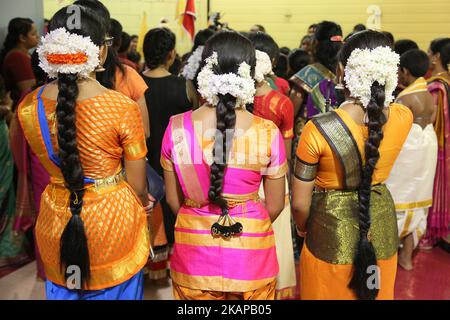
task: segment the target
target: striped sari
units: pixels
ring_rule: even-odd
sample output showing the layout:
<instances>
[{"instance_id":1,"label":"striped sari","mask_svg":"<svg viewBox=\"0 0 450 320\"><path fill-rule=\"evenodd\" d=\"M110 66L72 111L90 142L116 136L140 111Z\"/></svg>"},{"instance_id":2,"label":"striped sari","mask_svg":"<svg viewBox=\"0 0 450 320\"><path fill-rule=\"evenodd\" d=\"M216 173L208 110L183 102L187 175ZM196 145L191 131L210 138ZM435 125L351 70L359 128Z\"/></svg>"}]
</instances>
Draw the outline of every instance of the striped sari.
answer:
<instances>
[{"instance_id":1,"label":"striped sari","mask_svg":"<svg viewBox=\"0 0 450 320\"><path fill-rule=\"evenodd\" d=\"M274 288L275 279L279 271L276 253L274 234L271 221L268 213L258 196L258 191L264 174L269 179L285 178L287 167L283 139L277 127L270 121L254 116L252 126L242 136L234 138L224 179L223 196L228 202L230 209L229 213L232 218L243 225L243 231L240 235L225 239L211 235L211 227L218 219L221 213L221 209L208 201L208 193L210 182L210 169L209 165L212 161L212 143L197 139L192 118L192 111L172 117L163 139L161 161L164 170L176 172L185 200L177 215L174 249L170 262L175 297L179 299L205 299L237 297L241 299L273 299L275 295ZM199 294L199 290L211 292L207 295ZM257 163L252 163L252 155L258 158ZM240 150L243 145L246 150Z\"/></svg>"}]
</instances>

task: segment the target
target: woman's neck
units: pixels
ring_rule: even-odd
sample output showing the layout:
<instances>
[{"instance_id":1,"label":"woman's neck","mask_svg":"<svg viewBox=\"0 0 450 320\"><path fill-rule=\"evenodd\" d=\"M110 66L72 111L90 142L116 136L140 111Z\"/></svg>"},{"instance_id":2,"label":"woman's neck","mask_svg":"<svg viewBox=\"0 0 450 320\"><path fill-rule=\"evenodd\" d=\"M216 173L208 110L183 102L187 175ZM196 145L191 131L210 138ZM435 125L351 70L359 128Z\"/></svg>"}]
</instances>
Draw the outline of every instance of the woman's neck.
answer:
<instances>
[{"instance_id":1,"label":"woman's neck","mask_svg":"<svg viewBox=\"0 0 450 320\"><path fill-rule=\"evenodd\" d=\"M257 84L256 88L256 92L255 96L262 96L267 95L270 91L271 93L272 89L268 83L265 80Z\"/></svg>"},{"instance_id":2,"label":"woman's neck","mask_svg":"<svg viewBox=\"0 0 450 320\"><path fill-rule=\"evenodd\" d=\"M20 44L18 44L14 49L14 50L19 51L25 54L28 54L29 53L27 48L24 46Z\"/></svg>"},{"instance_id":3,"label":"woman's neck","mask_svg":"<svg viewBox=\"0 0 450 320\"><path fill-rule=\"evenodd\" d=\"M167 66L160 66L156 68L151 70L146 70L143 74L149 77L153 77L156 78L165 77L170 75L170 73Z\"/></svg>"},{"instance_id":4,"label":"woman's neck","mask_svg":"<svg viewBox=\"0 0 450 320\"><path fill-rule=\"evenodd\" d=\"M446 73L448 73L448 71L444 69L444 67L440 65L436 65L432 72L432 76L436 76Z\"/></svg>"}]
</instances>

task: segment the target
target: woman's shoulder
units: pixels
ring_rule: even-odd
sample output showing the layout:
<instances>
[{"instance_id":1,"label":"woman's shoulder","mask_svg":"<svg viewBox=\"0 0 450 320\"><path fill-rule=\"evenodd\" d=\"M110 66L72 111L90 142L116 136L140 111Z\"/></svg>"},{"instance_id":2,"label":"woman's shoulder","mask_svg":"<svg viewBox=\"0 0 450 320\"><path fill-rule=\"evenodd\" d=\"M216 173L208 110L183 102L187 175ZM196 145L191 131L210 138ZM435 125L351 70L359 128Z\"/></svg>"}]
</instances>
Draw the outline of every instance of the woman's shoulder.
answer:
<instances>
[{"instance_id":1,"label":"woman's shoulder","mask_svg":"<svg viewBox=\"0 0 450 320\"><path fill-rule=\"evenodd\" d=\"M390 119L392 119L392 121L407 122L413 122L413 114L411 110L411 109L406 106L399 103L392 103L390 106Z\"/></svg>"},{"instance_id":2,"label":"woman's shoulder","mask_svg":"<svg viewBox=\"0 0 450 320\"><path fill-rule=\"evenodd\" d=\"M253 126L255 129L270 130L279 130L275 123L271 120L255 115L253 115Z\"/></svg>"},{"instance_id":3,"label":"woman's shoulder","mask_svg":"<svg viewBox=\"0 0 450 320\"><path fill-rule=\"evenodd\" d=\"M27 54L17 50L12 50L8 52L4 59L5 63L11 62L24 61L31 61L31 59L30 55Z\"/></svg>"}]
</instances>

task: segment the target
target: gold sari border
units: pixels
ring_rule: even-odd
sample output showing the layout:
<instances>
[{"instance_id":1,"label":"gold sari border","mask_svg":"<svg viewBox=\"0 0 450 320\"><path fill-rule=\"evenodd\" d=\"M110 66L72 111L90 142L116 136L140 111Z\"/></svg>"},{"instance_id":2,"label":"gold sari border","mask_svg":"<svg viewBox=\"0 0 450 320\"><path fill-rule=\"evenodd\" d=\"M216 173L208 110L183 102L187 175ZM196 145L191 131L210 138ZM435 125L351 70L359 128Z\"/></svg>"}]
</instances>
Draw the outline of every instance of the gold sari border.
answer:
<instances>
[{"instance_id":1,"label":"gold sari border","mask_svg":"<svg viewBox=\"0 0 450 320\"><path fill-rule=\"evenodd\" d=\"M432 199L431 199L423 201L407 203L395 204L395 208L397 211L408 210L419 209L424 208L431 207L433 203Z\"/></svg>"}]
</instances>

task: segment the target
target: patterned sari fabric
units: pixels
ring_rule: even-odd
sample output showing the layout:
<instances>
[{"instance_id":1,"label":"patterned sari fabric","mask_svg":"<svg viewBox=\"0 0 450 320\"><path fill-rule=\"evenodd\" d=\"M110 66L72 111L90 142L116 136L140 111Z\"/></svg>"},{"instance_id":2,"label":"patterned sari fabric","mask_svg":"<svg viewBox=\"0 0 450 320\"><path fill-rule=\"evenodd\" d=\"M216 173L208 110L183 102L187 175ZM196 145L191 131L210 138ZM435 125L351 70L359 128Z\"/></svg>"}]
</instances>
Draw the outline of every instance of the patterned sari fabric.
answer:
<instances>
[{"instance_id":1,"label":"patterned sari fabric","mask_svg":"<svg viewBox=\"0 0 450 320\"><path fill-rule=\"evenodd\" d=\"M223 194L230 208L229 213L232 218L243 225L243 232L228 239L211 235L211 227L218 219L221 213L220 208L210 203L207 196L210 183L210 165L212 161L212 149L214 142L205 138L198 138L192 119L192 112L188 112L172 117L163 140L161 158L161 163L165 171L175 171L185 198L184 204L179 210L175 227L175 241L173 254L170 261L172 278L175 284L175 297L184 298L178 287L221 293L226 292L249 292L263 288L274 281L278 273L278 267L274 235L270 218L267 211L258 197L258 191L264 174L269 179L280 179L286 177L287 167L283 139L277 127L270 121L254 116L252 126L241 135L234 138L224 178Z\"/></svg>"},{"instance_id":2,"label":"patterned sari fabric","mask_svg":"<svg viewBox=\"0 0 450 320\"><path fill-rule=\"evenodd\" d=\"M23 232L14 230L15 212L16 205L13 179L14 171L14 163L10 147L8 135L8 128L5 120L0 120L0 164L1 168L0 173L0 267L17 265L28 260L28 256L25 250L27 242Z\"/></svg>"},{"instance_id":3,"label":"patterned sari fabric","mask_svg":"<svg viewBox=\"0 0 450 320\"><path fill-rule=\"evenodd\" d=\"M147 152L143 127L138 105L127 97L115 91L107 90L104 94L91 98L78 101L76 111L77 143L84 175L93 181L86 185L81 216L84 222L88 241L91 270L91 278L85 290L100 290L124 283L141 271L149 256L149 236L145 212L137 196L125 180L122 173L122 158L129 160L136 160L144 158ZM64 184L64 180L60 168L49 158L48 149L42 134L42 123L39 118L38 89L27 96L20 105L18 110L19 120L29 145L50 176L50 183L42 194L40 211L36 226L36 237L48 280L59 286L66 286L65 281L60 269L59 252L61 235L71 215L68 203L69 193ZM43 97L44 119L48 122L51 145L57 151L55 111L57 102Z\"/></svg>"},{"instance_id":4,"label":"patterned sari fabric","mask_svg":"<svg viewBox=\"0 0 450 320\"><path fill-rule=\"evenodd\" d=\"M433 205L429 211L427 223L427 232L424 239L434 245L442 238L446 237L449 233L450 215L450 139L450 115L449 111L450 103L450 83L445 78L439 77L428 78L428 89L434 99L435 104L438 108L434 130L435 129L438 141L438 157L436 173L434 182L433 201Z\"/></svg>"},{"instance_id":5,"label":"patterned sari fabric","mask_svg":"<svg viewBox=\"0 0 450 320\"><path fill-rule=\"evenodd\" d=\"M359 236L358 203L358 189L360 182L361 169L364 162L364 142L367 138L368 132L366 127L356 124L345 110L339 109L313 118L304 128L297 151L297 160L294 174L296 178L305 181L315 181L315 185L322 191L314 191L310 212L307 223L307 235L300 259L300 291L301 299L356 299L354 293L348 287L353 271L353 260ZM393 165L410 130L413 119L411 111L402 105L392 104L390 108L389 119L384 128L384 137L379 148L380 158L375 169L372 182L371 220L370 237L376 253L378 265L381 274L380 281L380 289L377 299L394 299L394 286L397 267L398 234L394 203L390 193L383 183L388 177Z\"/></svg>"}]
</instances>

